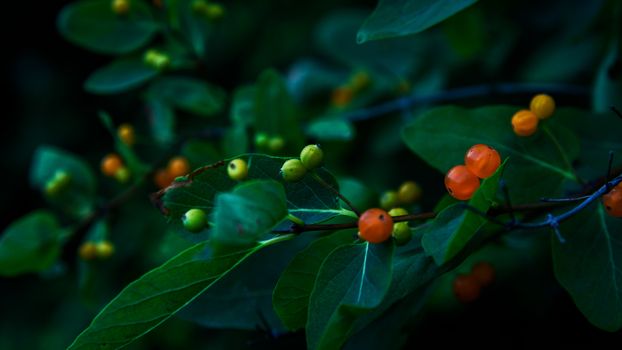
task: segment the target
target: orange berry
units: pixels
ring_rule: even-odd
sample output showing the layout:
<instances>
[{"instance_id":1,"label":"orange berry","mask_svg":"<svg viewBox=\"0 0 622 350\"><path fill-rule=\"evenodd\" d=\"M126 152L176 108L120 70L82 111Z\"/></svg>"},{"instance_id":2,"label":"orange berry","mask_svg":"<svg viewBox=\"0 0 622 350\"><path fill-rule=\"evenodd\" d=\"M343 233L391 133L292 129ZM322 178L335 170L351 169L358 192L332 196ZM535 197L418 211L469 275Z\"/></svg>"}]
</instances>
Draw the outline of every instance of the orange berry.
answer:
<instances>
[{"instance_id":1,"label":"orange berry","mask_svg":"<svg viewBox=\"0 0 622 350\"><path fill-rule=\"evenodd\" d=\"M162 189L167 187L171 184L174 179L170 174L168 170L164 169L158 169L154 175L154 182L158 188Z\"/></svg>"},{"instance_id":2,"label":"orange berry","mask_svg":"<svg viewBox=\"0 0 622 350\"><path fill-rule=\"evenodd\" d=\"M359 237L362 239L372 243L380 243L389 239L393 230L393 218L385 211L378 208L372 208L364 212L360 217L358 221Z\"/></svg>"},{"instance_id":3,"label":"orange berry","mask_svg":"<svg viewBox=\"0 0 622 350\"><path fill-rule=\"evenodd\" d=\"M495 272L494 268L490 263L486 262L479 262L473 266L471 271L471 275L477 280L482 287L485 287L491 284L494 280L495 276Z\"/></svg>"},{"instance_id":4,"label":"orange berry","mask_svg":"<svg viewBox=\"0 0 622 350\"><path fill-rule=\"evenodd\" d=\"M117 154L112 153L107 155L102 159L101 164L101 170L104 175L109 176L114 176L117 171L123 166L123 162Z\"/></svg>"},{"instance_id":5,"label":"orange berry","mask_svg":"<svg viewBox=\"0 0 622 350\"><path fill-rule=\"evenodd\" d=\"M520 110L514 114L511 121L513 129L516 134L520 136L530 136L536 132L539 120L535 113L529 110Z\"/></svg>"},{"instance_id":6,"label":"orange berry","mask_svg":"<svg viewBox=\"0 0 622 350\"><path fill-rule=\"evenodd\" d=\"M350 87L346 86L342 86L333 90L331 97L332 104L336 107L342 108L348 105L351 101L355 92Z\"/></svg>"},{"instance_id":7,"label":"orange berry","mask_svg":"<svg viewBox=\"0 0 622 350\"><path fill-rule=\"evenodd\" d=\"M466 200L470 199L474 192L479 188L480 184L478 177L474 174L464 165L458 165L449 170L445 178L445 185L450 195L459 200Z\"/></svg>"},{"instance_id":8,"label":"orange berry","mask_svg":"<svg viewBox=\"0 0 622 350\"><path fill-rule=\"evenodd\" d=\"M190 167L188 162L186 158L181 156L179 156L171 159L168 164L167 168L170 175L173 179L179 176L185 175L190 171Z\"/></svg>"},{"instance_id":9,"label":"orange berry","mask_svg":"<svg viewBox=\"0 0 622 350\"><path fill-rule=\"evenodd\" d=\"M78 252L80 258L86 261L93 260L97 257L97 248L95 243L90 241L86 241L88 242L85 242L79 247Z\"/></svg>"},{"instance_id":10,"label":"orange berry","mask_svg":"<svg viewBox=\"0 0 622 350\"><path fill-rule=\"evenodd\" d=\"M479 297L481 289L480 283L478 281L473 275L458 275L453 283L453 292L459 302L465 303L469 303L475 301Z\"/></svg>"},{"instance_id":11,"label":"orange berry","mask_svg":"<svg viewBox=\"0 0 622 350\"><path fill-rule=\"evenodd\" d=\"M493 148L487 145L481 144L476 144L469 149L465 155L465 166L474 174L481 179L487 178L494 174L501 163L501 159L499 153Z\"/></svg>"},{"instance_id":12,"label":"orange berry","mask_svg":"<svg viewBox=\"0 0 622 350\"><path fill-rule=\"evenodd\" d=\"M545 119L549 117L554 113L555 109L555 103L554 99L550 96L545 94L538 94L531 99L530 106L530 110L540 119Z\"/></svg>"},{"instance_id":13,"label":"orange berry","mask_svg":"<svg viewBox=\"0 0 622 350\"><path fill-rule=\"evenodd\" d=\"M603 203L608 214L614 217L622 217L622 183L619 184L602 197Z\"/></svg>"},{"instance_id":14,"label":"orange berry","mask_svg":"<svg viewBox=\"0 0 622 350\"><path fill-rule=\"evenodd\" d=\"M126 123L119 126L117 132L119 139L124 143L129 146L133 145L135 142L135 135L133 126L129 124Z\"/></svg>"}]
</instances>

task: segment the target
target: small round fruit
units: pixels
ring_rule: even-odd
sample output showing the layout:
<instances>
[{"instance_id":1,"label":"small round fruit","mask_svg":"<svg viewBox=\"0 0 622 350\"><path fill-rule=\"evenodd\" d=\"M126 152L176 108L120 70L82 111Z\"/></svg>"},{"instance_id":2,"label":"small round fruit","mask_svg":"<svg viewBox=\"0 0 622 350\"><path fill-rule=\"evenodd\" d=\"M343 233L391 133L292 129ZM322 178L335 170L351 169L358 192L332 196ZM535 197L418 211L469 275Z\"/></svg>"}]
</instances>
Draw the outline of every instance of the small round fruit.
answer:
<instances>
[{"instance_id":1,"label":"small round fruit","mask_svg":"<svg viewBox=\"0 0 622 350\"><path fill-rule=\"evenodd\" d=\"M277 136L269 139L268 143L268 147L270 151L275 152L282 150L285 144L285 140L281 137Z\"/></svg>"},{"instance_id":2,"label":"small round fruit","mask_svg":"<svg viewBox=\"0 0 622 350\"><path fill-rule=\"evenodd\" d=\"M191 232L195 233L199 232L204 229L207 225L207 217L204 211L200 209L194 208L189 210L183 215L182 220L183 225L185 229Z\"/></svg>"},{"instance_id":3,"label":"small round fruit","mask_svg":"<svg viewBox=\"0 0 622 350\"><path fill-rule=\"evenodd\" d=\"M246 162L242 159L238 158L233 160L228 163L227 169L228 175L231 179L239 181L245 179L248 174L248 167Z\"/></svg>"},{"instance_id":4,"label":"small round fruit","mask_svg":"<svg viewBox=\"0 0 622 350\"><path fill-rule=\"evenodd\" d=\"M481 289L480 283L478 281L473 275L458 275L453 283L453 292L459 302L465 303L469 303L475 301L479 297Z\"/></svg>"},{"instance_id":5,"label":"small round fruit","mask_svg":"<svg viewBox=\"0 0 622 350\"><path fill-rule=\"evenodd\" d=\"M114 175L114 178L120 183L126 183L130 180L131 174L128 168L124 166L123 166L117 170Z\"/></svg>"},{"instance_id":6,"label":"small round fruit","mask_svg":"<svg viewBox=\"0 0 622 350\"><path fill-rule=\"evenodd\" d=\"M399 246L407 244L411 240L412 236L410 228L407 222L399 222L394 224L392 235L395 240L396 244Z\"/></svg>"},{"instance_id":7,"label":"small round fruit","mask_svg":"<svg viewBox=\"0 0 622 350\"><path fill-rule=\"evenodd\" d=\"M164 169L159 169L155 172L154 177L154 182L158 188L163 189L167 187L173 182L174 178L170 174L168 170Z\"/></svg>"},{"instance_id":8,"label":"small round fruit","mask_svg":"<svg viewBox=\"0 0 622 350\"><path fill-rule=\"evenodd\" d=\"M399 207L395 207L397 208L393 208L389 211L389 215L390 215L393 217L407 215L408 213L406 209Z\"/></svg>"},{"instance_id":9,"label":"small round fruit","mask_svg":"<svg viewBox=\"0 0 622 350\"><path fill-rule=\"evenodd\" d=\"M168 162L167 169L170 175L173 179L179 176L182 176L188 174L190 170L190 166L187 159L182 156L178 156L173 158Z\"/></svg>"},{"instance_id":10,"label":"small round fruit","mask_svg":"<svg viewBox=\"0 0 622 350\"><path fill-rule=\"evenodd\" d=\"M412 181L405 181L399 188L397 192L398 199L400 203L410 204L415 202L420 199L422 191L420 186L416 182Z\"/></svg>"},{"instance_id":11,"label":"small round fruit","mask_svg":"<svg viewBox=\"0 0 622 350\"><path fill-rule=\"evenodd\" d=\"M304 147L300 155L300 159L303 165L309 170L315 169L321 165L323 161L323 151L319 146L315 144L311 144Z\"/></svg>"},{"instance_id":12,"label":"small round fruit","mask_svg":"<svg viewBox=\"0 0 622 350\"><path fill-rule=\"evenodd\" d=\"M116 154L112 153L107 155L102 159L101 164L101 170L104 175L112 177L123 165L121 158Z\"/></svg>"},{"instance_id":13,"label":"small round fruit","mask_svg":"<svg viewBox=\"0 0 622 350\"><path fill-rule=\"evenodd\" d=\"M465 165L458 165L449 170L445 178L445 185L450 195L459 200L469 200L473 194L480 186L480 182L476 175L471 172Z\"/></svg>"},{"instance_id":14,"label":"small round fruit","mask_svg":"<svg viewBox=\"0 0 622 350\"><path fill-rule=\"evenodd\" d=\"M478 177L483 179L489 177L495 173L501 163L501 159L499 153L493 148L487 145L481 144L476 144L468 150L465 156L465 165L470 171Z\"/></svg>"},{"instance_id":15,"label":"small round fruit","mask_svg":"<svg viewBox=\"0 0 622 350\"><path fill-rule=\"evenodd\" d=\"M194 2L193 0L191 7L194 12L198 14L205 14L208 4L205 0L195 0Z\"/></svg>"},{"instance_id":16,"label":"small round fruit","mask_svg":"<svg viewBox=\"0 0 622 350\"><path fill-rule=\"evenodd\" d=\"M359 71L357 72L351 76L349 86L355 91L359 91L364 89L370 85L371 81L370 74L365 71Z\"/></svg>"},{"instance_id":17,"label":"small round fruit","mask_svg":"<svg viewBox=\"0 0 622 350\"><path fill-rule=\"evenodd\" d=\"M490 263L486 262L479 262L472 266L471 274L479 283L482 287L488 286L493 282L495 278L495 272L494 268Z\"/></svg>"},{"instance_id":18,"label":"small round fruit","mask_svg":"<svg viewBox=\"0 0 622 350\"><path fill-rule=\"evenodd\" d=\"M107 240L103 240L96 243L95 247L96 249L96 254L98 258L104 259L108 258L114 254L115 248L112 242L111 242Z\"/></svg>"},{"instance_id":19,"label":"small round fruit","mask_svg":"<svg viewBox=\"0 0 622 350\"><path fill-rule=\"evenodd\" d=\"M393 191L386 191L381 195L380 200L380 207L386 210L389 210L399 205L399 200L397 192Z\"/></svg>"},{"instance_id":20,"label":"small round fruit","mask_svg":"<svg viewBox=\"0 0 622 350\"><path fill-rule=\"evenodd\" d=\"M116 14L119 15L124 15L128 13L130 8L130 5L129 0L113 0L111 4L112 11Z\"/></svg>"},{"instance_id":21,"label":"small round fruit","mask_svg":"<svg viewBox=\"0 0 622 350\"><path fill-rule=\"evenodd\" d=\"M220 4L216 3L208 3L204 13L206 17L210 20L216 20L220 19L224 16L225 12L225 11L224 7Z\"/></svg>"},{"instance_id":22,"label":"small round fruit","mask_svg":"<svg viewBox=\"0 0 622 350\"><path fill-rule=\"evenodd\" d=\"M339 108L343 108L347 106L352 100L354 95L354 91L350 87L346 86L341 86L333 90L331 97L331 101L332 105Z\"/></svg>"},{"instance_id":23,"label":"small round fruit","mask_svg":"<svg viewBox=\"0 0 622 350\"><path fill-rule=\"evenodd\" d=\"M519 136L529 136L535 133L537 129L539 120L537 116L532 111L528 110L520 110L513 115L511 122L514 132Z\"/></svg>"},{"instance_id":24,"label":"small round fruit","mask_svg":"<svg viewBox=\"0 0 622 350\"><path fill-rule=\"evenodd\" d=\"M269 137L266 133L260 132L255 135L255 145L257 148L262 149L268 148L269 142Z\"/></svg>"},{"instance_id":25,"label":"small round fruit","mask_svg":"<svg viewBox=\"0 0 622 350\"><path fill-rule=\"evenodd\" d=\"M556 105L554 99L550 96L546 94L538 94L531 99L530 106L530 110L540 119L545 119L550 117L554 113Z\"/></svg>"},{"instance_id":26,"label":"small round fruit","mask_svg":"<svg viewBox=\"0 0 622 350\"><path fill-rule=\"evenodd\" d=\"M393 230L393 221L391 215L384 210L377 208L372 208L364 212L360 217L358 221L358 227L359 231L358 234L360 238L371 243L381 243L390 238Z\"/></svg>"},{"instance_id":27,"label":"small round fruit","mask_svg":"<svg viewBox=\"0 0 622 350\"><path fill-rule=\"evenodd\" d=\"M285 162L281 168L280 172L284 180L287 181L293 182L301 180L306 174L307 170L299 159L290 159Z\"/></svg>"},{"instance_id":28,"label":"small round fruit","mask_svg":"<svg viewBox=\"0 0 622 350\"><path fill-rule=\"evenodd\" d=\"M87 241L80 245L78 252L80 258L86 261L94 260L97 256L97 251L96 244L90 241Z\"/></svg>"},{"instance_id":29,"label":"small round fruit","mask_svg":"<svg viewBox=\"0 0 622 350\"><path fill-rule=\"evenodd\" d=\"M607 194L603 195L602 200L606 210L609 215L613 217L618 217L618 218L622 217L622 182L609 191Z\"/></svg>"},{"instance_id":30,"label":"small round fruit","mask_svg":"<svg viewBox=\"0 0 622 350\"><path fill-rule=\"evenodd\" d=\"M133 126L129 124L126 123L119 126L117 132L119 139L125 144L129 146L132 146L135 142L135 134Z\"/></svg>"}]
</instances>

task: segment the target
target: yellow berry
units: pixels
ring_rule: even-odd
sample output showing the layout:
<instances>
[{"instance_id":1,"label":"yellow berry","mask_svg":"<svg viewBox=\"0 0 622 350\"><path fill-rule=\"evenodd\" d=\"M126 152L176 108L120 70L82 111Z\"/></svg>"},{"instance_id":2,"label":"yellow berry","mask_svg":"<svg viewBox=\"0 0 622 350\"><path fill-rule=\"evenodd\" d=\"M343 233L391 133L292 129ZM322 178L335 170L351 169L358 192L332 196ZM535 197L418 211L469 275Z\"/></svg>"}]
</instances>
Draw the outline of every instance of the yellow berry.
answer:
<instances>
[{"instance_id":1,"label":"yellow berry","mask_svg":"<svg viewBox=\"0 0 622 350\"><path fill-rule=\"evenodd\" d=\"M396 208L392 208L389 212L389 215L393 216L391 217L406 215L408 214L407 210L403 209L405 208L398 207L394 207Z\"/></svg>"},{"instance_id":2,"label":"yellow berry","mask_svg":"<svg viewBox=\"0 0 622 350\"><path fill-rule=\"evenodd\" d=\"M119 139L125 144L129 146L132 146L135 142L135 135L133 126L129 124L126 123L119 126L117 132Z\"/></svg>"},{"instance_id":3,"label":"yellow berry","mask_svg":"<svg viewBox=\"0 0 622 350\"><path fill-rule=\"evenodd\" d=\"M225 12L225 11L224 7L220 4L214 3L208 3L205 12L206 17L210 20L217 20L223 17Z\"/></svg>"},{"instance_id":4,"label":"yellow berry","mask_svg":"<svg viewBox=\"0 0 622 350\"><path fill-rule=\"evenodd\" d=\"M95 244L96 252L96 256L99 258L104 259L108 258L114 254L115 248L112 242L111 242L107 240L103 240L103 241L98 242Z\"/></svg>"},{"instance_id":5,"label":"yellow berry","mask_svg":"<svg viewBox=\"0 0 622 350\"><path fill-rule=\"evenodd\" d=\"M119 15L124 15L128 13L130 8L130 5L129 0L113 0L111 4L112 11L116 14Z\"/></svg>"},{"instance_id":6,"label":"yellow berry","mask_svg":"<svg viewBox=\"0 0 622 350\"><path fill-rule=\"evenodd\" d=\"M94 260L97 256L97 251L96 244L92 242L88 241L82 244L79 248L78 253L81 259L85 260L86 261Z\"/></svg>"},{"instance_id":7,"label":"yellow berry","mask_svg":"<svg viewBox=\"0 0 622 350\"><path fill-rule=\"evenodd\" d=\"M304 177L307 171L307 170L299 159L288 159L283 165L280 172L284 180L293 182L298 181Z\"/></svg>"},{"instance_id":8,"label":"yellow berry","mask_svg":"<svg viewBox=\"0 0 622 350\"><path fill-rule=\"evenodd\" d=\"M318 145L312 144L304 147L300 155L300 159L303 165L309 170L315 169L321 165L323 161L323 151Z\"/></svg>"},{"instance_id":9,"label":"yellow berry","mask_svg":"<svg viewBox=\"0 0 622 350\"><path fill-rule=\"evenodd\" d=\"M422 191L420 186L416 182L412 181L405 181L399 188L397 193L398 199L400 203L410 204L415 202L420 199Z\"/></svg>"},{"instance_id":10,"label":"yellow berry","mask_svg":"<svg viewBox=\"0 0 622 350\"><path fill-rule=\"evenodd\" d=\"M230 161L227 167L227 172L230 178L238 181L242 180L246 178L248 174L248 167L246 161L242 159L238 158Z\"/></svg>"},{"instance_id":11,"label":"yellow berry","mask_svg":"<svg viewBox=\"0 0 622 350\"><path fill-rule=\"evenodd\" d=\"M545 119L549 117L554 113L556 105L554 99L550 96L546 94L538 94L531 99L530 106L530 110L540 119Z\"/></svg>"}]
</instances>

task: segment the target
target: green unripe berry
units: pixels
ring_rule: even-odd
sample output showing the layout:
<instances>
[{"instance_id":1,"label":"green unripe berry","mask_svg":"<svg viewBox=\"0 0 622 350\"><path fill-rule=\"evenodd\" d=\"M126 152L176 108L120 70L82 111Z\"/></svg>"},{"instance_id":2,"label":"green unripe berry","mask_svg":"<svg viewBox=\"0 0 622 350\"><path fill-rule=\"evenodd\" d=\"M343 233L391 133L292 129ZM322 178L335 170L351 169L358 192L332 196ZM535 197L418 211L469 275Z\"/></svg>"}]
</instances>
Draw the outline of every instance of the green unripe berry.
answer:
<instances>
[{"instance_id":1,"label":"green unripe berry","mask_svg":"<svg viewBox=\"0 0 622 350\"><path fill-rule=\"evenodd\" d=\"M412 234L407 222L397 222L399 223L395 223L393 228L392 235L393 236L395 240L397 245L403 245L409 242L412 237Z\"/></svg>"},{"instance_id":2,"label":"green unripe berry","mask_svg":"<svg viewBox=\"0 0 622 350\"><path fill-rule=\"evenodd\" d=\"M255 139L255 146L258 148L263 149L268 148L269 142L269 138L267 134L262 132L260 132L256 134Z\"/></svg>"},{"instance_id":3,"label":"green unripe berry","mask_svg":"<svg viewBox=\"0 0 622 350\"><path fill-rule=\"evenodd\" d=\"M158 70L162 70L168 67L171 62L170 57L166 54L154 49L149 49L144 55L143 59L145 64Z\"/></svg>"},{"instance_id":4,"label":"green unripe berry","mask_svg":"<svg viewBox=\"0 0 622 350\"><path fill-rule=\"evenodd\" d=\"M319 146L312 144L313 145L308 145L303 148L300 155L300 159L303 165L309 170L315 169L321 165L323 161L323 152Z\"/></svg>"},{"instance_id":5,"label":"green unripe berry","mask_svg":"<svg viewBox=\"0 0 622 350\"><path fill-rule=\"evenodd\" d=\"M98 258L104 259L108 258L114 254L115 250L114 244L108 240L104 240L99 242L98 241L95 245L95 249L96 255Z\"/></svg>"},{"instance_id":6,"label":"green unripe berry","mask_svg":"<svg viewBox=\"0 0 622 350\"><path fill-rule=\"evenodd\" d=\"M404 210L406 209L399 207L395 207L397 208L393 208L389 211L389 215L393 216L391 217L406 215L408 214L407 210Z\"/></svg>"},{"instance_id":7,"label":"green unripe berry","mask_svg":"<svg viewBox=\"0 0 622 350\"><path fill-rule=\"evenodd\" d=\"M203 14L205 13L208 6L207 2L204 0L194 0L191 6L193 11L198 14Z\"/></svg>"},{"instance_id":8,"label":"green unripe berry","mask_svg":"<svg viewBox=\"0 0 622 350\"><path fill-rule=\"evenodd\" d=\"M207 217L204 211L200 209L194 208L187 211L182 218L182 221L185 229L191 232L195 233L199 232L204 229L207 225Z\"/></svg>"},{"instance_id":9,"label":"green unripe berry","mask_svg":"<svg viewBox=\"0 0 622 350\"><path fill-rule=\"evenodd\" d=\"M224 8L221 4L213 3L208 3L204 13L209 20L217 20L223 17L225 12Z\"/></svg>"},{"instance_id":10,"label":"green unripe berry","mask_svg":"<svg viewBox=\"0 0 622 350\"><path fill-rule=\"evenodd\" d=\"M380 202L380 207L386 210L391 209L397 206L399 202L397 192L393 191L386 191L381 195Z\"/></svg>"},{"instance_id":11,"label":"green unripe berry","mask_svg":"<svg viewBox=\"0 0 622 350\"><path fill-rule=\"evenodd\" d=\"M51 179L46 183L45 188L45 192L47 196L53 197L57 195L64 190L65 190L71 181L71 175L67 171L63 170L57 170Z\"/></svg>"},{"instance_id":12,"label":"green unripe berry","mask_svg":"<svg viewBox=\"0 0 622 350\"><path fill-rule=\"evenodd\" d=\"M233 160L229 162L227 169L228 174L231 179L239 181L247 177L248 173L248 167L246 162L242 159L238 158Z\"/></svg>"},{"instance_id":13,"label":"green unripe berry","mask_svg":"<svg viewBox=\"0 0 622 350\"><path fill-rule=\"evenodd\" d=\"M131 176L131 174L128 168L126 167L121 167L114 173L114 177L119 183L123 183L123 184L128 182Z\"/></svg>"},{"instance_id":14,"label":"green unripe berry","mask_svg":"<svg viewBox=\"0 0 622 350\"><path fill-rule=\"evenodd\" d=\"M307 170L299 159L288 159L283 165L280 172L284 180L292 182L298 181L304 177L307 171Z\"/></svg>"},{"instance_id":15,"label":"green unripe berry","mask_svg":"<svg viewBox=\"0 0 622 350\"><path fill-rule=\"evenodd\" d=\"M276 136L278 137L272 137L268 142L268 146L269 150L273 152L277 152L284 148L285 142L285 140L281 137Z\"/></svg>"}]
</instances>

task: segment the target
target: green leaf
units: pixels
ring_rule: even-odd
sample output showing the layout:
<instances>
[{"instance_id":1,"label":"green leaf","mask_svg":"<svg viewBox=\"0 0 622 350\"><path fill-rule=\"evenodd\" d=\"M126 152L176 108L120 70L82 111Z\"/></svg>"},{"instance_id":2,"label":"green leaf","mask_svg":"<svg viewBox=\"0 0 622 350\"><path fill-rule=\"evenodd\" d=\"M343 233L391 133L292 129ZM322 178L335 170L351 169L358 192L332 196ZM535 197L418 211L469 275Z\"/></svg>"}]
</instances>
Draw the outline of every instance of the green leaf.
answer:
<instances>
[{"instance_id":1,"label":"green leaf","mask_svg":"<svg viewBox=\"0 0 622 350\"><path fill-rule=\"evenodd\" d=\"M622 329L622 220L609 216L598 202L595 207L587 209L583 213L561 225L560 231L567 241L562 244L553 234L552 239L553 258L555 274L559 282L569 293L577 306L591 323L602 329L613 332Z\"/></svg>"},{"instance_id":2,"label":"green leaf","mask_svg":"<svg viewBox=\"0 0 622 350\"><path fill-rule=\"evenodd\" d=\"M220 112L224 106L225 98L225 91L204 81L187 77L175 76L168 76L156 80L149 88L148 94L154 98L162 100L171 105L186 112L202 116L211 116Z\"/></svg>"},{"instance_id":3,"label":"green leaf","mask_svg":"<svg viewBox=\"0 0 622 350\"><path fill-rule=\"evenodd\" d=\"M354 178L340 178L338 179L340 191L344 197L348 199L354 206L356 208L370 208L378 205L378 193L370 189L369 187L359 180ZM342 206L347 207L347 204L342 202Z\"/></svg>"},{"instance_id":4,"label":"green leaf","mask_svg":"<svg viewBox=\"0 0 622 350\"><path fill-rule=\"evenodd\" d=\"M135 50L148 43L159 29L151 14L147 5L139 1L132 1L129 13L123 16L117 15L111 10L111 0L85 0L75 2L65 6L59 15L57 25L60 32L66 39L85 48L96 52L108 54L125 54Z\"/></svg>"},{"instance_id":5,"label":"green leaf","mask_svg":"<svg viewBox=\"0 0 622 350\"><path fill-rule=\"evenodd\" d=\"M53 204L61 208L71 215L81 217L89 214L94 204L96 185L95 177L92 170L84 161L69 153L51 146L40 146L35 152L30 171L30 184L44 193L47 184L55 175L59 170L68 173L70 179L66 189L53 196L47 196L47 199Z\"/></svg>"},{"instance_id":6,"label":"green leaf","mask_svg":"<svg viewBox=\"0 0 622 350\"><path fill-rule=\"evenodd\" d=\"M352 323L357 316L365 313L380 305L388 290L391 282L392 266L392 260L394 245L391 240L383 244L371 244L367 242L360 244L354 244L337 248L326 258L321 267L309 300L309 311L306 329L308 348L313 349L337 349L341 347L353 330Z\"/></svg>"},{"instance_id":7,"label":"green leaf","mask_svg":"<svg viewBox=\"0 0 622 350\"><path fill-rule=\"evenodd\" d=\"M133 57L119 59L106 66L99 68L89 76L85 83L84 88L89 92L96 94L112 94L124 92L138 87L159 74L158 70L144 63L141 57Z\"/></svg>"},{"instance_id":8,"label":"green leaf","mask_svg":"<svg viewBox=\"0 0 622 350\"><path fill-rule=\"evenodd\" d=\"M273 180L255 180L245 182L235 187L231 193L219 193L215 199L215 208L213 212L214 225L211 236L212 244L228 246L245 246L253 244L263 235L285 219L288 214L284 188L280 183Z\"/></svg>"},{"instance_id":9,"label":"green leaf","mask_svg":"<svg viewBox=\"0 0 622 350\"><path fill-rule=\"evenodd\" d=\"M277 283L273 293L272 300L275 310L281 320L286 327L291 330L295 330L303 328L307 321L309 298L313 289L317 275L323 262L330 253L340 246L348 244L353 241L353 230L345 230L331 233L327 236L316 240L294 257L282 274Z\"/></svg>"},{"instance_id":10,"label":"green leaf","mask_svg":"<svg viewBox=\"0 0 622 350\"><path fill-rule=\"evenodd\" d=\"M176 0L174 6L174 11L177 11L179 23L181 31L185 38L187 40L197 56L201 57L205 56L207 39L210 26L206 17L192 10L193 0Z\"/></svg>"},{"instance_id":11,"label":"green leaf","mask_svg":"<svg viewBox=\"0 0 622 350\"><path fill-rule=\"evenodd\" d=\"M255 100L256 90L254 86L243 86L236 89L234 93L230 111L230 117L234 124L244 126L253 125L255 121Z\"/></svg>"},{"instance_id":12,"label":"green leaf","mask_svg":"<svg viewBox=\"0 0 622 350\"><path fill-rule=\"evenodd\" d=\"M306 176L299 182L284 182L279 173L281 167L287 158L273 157L256 154L247 154L238 156L248 162L248 175L246 181L256 179L270 179L282 182L284 186L287 199L287 207L290 213L300 218L307 223L313 223L325 220L334 216L346 213L340 206L334 192L324 186L311 176ZM162 197L156 199L156 204L172 219L178 221L187 210L193 208L201 208L207 212L211 211L214 205L214 198L217 193L230 191L238 182L229 178L226 167L227 161L223 161L197 169L186 177L181 178L163 192ZM332 175L323 169L317 169L317 174L328 184L333 188L338 189L336 181Z\"/></svg>"},{"instance_id":13,"label":"green leaf","mask_svg":"<svg viewBox=\"0 0 622 350\"><path fill-rule=\"evenodd\" d=\"M436 218L422 226L423 233L422 244L427 254L433 257L436 263L440 266L455 257L486 221L484 217L464 208L464 204L457 203L441 211ZM507 160L506 160L491 177L485 179L469 201L468 205L473 208L485 213L490 207L494 203L500 179Z\"/></svg>"},{"instance_id":14,"label":"green leaf","mask_svg":"<svg viewBox=\"0 0 622 350\"><path fill-rule=\"evenodd\" d=\"M456 13L474 4L478 0L421 0L417 1L409 0L380 0L377 7L361 27L357 35L357 42L362 43L367 41L408 35L421 32L434 25L450 17Z\"/></svg>"},{"instance_id":15,"label":"green leaf","mask_svg":"<svg viewBox=\"0 0 622 350\"><path fill-rule=\"evenodd\" d=\"M175 129L176 121L176 117L175 112L171 106L158 98L148 97L146 103L149 119L149 124L152 136L159 144L170 144L174 142L176 135Z\"/></svg>"},{"instance_id":16,"label":"green leaf","mask_svg":"<svg viewBox=\"0 0 622 350\"><path fill-rule=\"evenodd\" d=\"M222 144L223 154L226 157L232 157L236 155L246 153L249 148L249 143L248 136L246 128L243 125L237 124L232 126L225 130L222 140Z\"/></svg>"},{"instance_id":17,"label":"green leaf","mask_svg":"<svg viewBox=\"0 0 622 350\"><path fill-rule=\"evenodd\" d=\"M123 347L154 329L208 289L233 269L254 253L272 244L291 239L293 236L289 235L262 242L251 248L223 255L214 255L208 248L208 242L199 243L184 251L161 266L152 270L130 284L97 315L88 328L83 331L68 348L71 349L109 349Z\"/></svg>"},{"instance_id":18,"label":"green leaf","mask_svg":"<svg viewBox=\"0 0 622 350\"><path fill-rule=\"evenodd\" d=\"M33 212L22 217L14 222L5 229L0 238L0 275L8 277L26 273L30 273L42 271L51 267L56 261L60 254L61 242L67 232L61 229L55 216L46 211L41 210Z\"/></svg>"},{"instance_id":19,"label":"green leaf","mask_svg":"<svg viewBox=\"0 0 622 350\"><path fill-rule=\"evenodd\" d=\"M256 84L254 104L255 108L255 123L257 132L264 132L271 136L279 136L283 138L285 142L285 148L297 152L302 148L304 139L300 125L300 120L298 111L286 87L285 83L279 73L274 70L267 70L262 72Z\"/></svg>"},{"instance_id":20,"label":"green leaf","mask_svg":"<svg viewBox=\"0 0 622 350\"><path fill-rule=\"evenodd\" d=\"M407 146L426 162L444 174L455 165L463 163L466 151L472 146L480 143L489 145L497 150L502 158L510 157L512 161L507 164L504 177L508 187L512 201L516 203L534 202L543 197L559 195L563 180L577 181L571 164L577 157L580 151L578 141L574 135L565 127L561 121L554 117L540 123L538 131L534 135L527 137L519 137L513 133L511 122L512 115L521 108L506 106L493 106L474 109L467 109L451 106L445 106L432 109L419 115L416 120L402 131L402 137Z\"/></svg>"},{"instance_id":21,"label":"green leaf","mask_svg":"<svg viewBox=\"0 0 622 350\"><path fill-rule=\"evenodd\" d=\"M346 141L353 140L355 133L355 131L352 125L349 121L341 119L318 119L311 122L307 128L306 133L310 138L316 139L322 141L333 140Z\"/></svg>"},{"instance_id":22,"label":"green leaf","mask_svg":"<svg viewBox=\"0 0 622 350\"><path fill-rule=\"evenodd\" d=\"M599 112L608 112L611 106L618 106L622 105L622 74L619 67L622 60L622 38L618 36L619 37L612 41L609 48L598 69L592 95L592 103L594 111ZM616 69L616 63L619 68Z\"/></svg>"}]
</instances>

